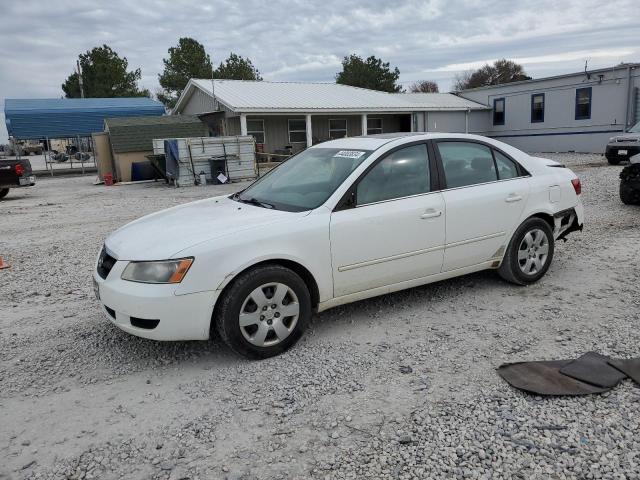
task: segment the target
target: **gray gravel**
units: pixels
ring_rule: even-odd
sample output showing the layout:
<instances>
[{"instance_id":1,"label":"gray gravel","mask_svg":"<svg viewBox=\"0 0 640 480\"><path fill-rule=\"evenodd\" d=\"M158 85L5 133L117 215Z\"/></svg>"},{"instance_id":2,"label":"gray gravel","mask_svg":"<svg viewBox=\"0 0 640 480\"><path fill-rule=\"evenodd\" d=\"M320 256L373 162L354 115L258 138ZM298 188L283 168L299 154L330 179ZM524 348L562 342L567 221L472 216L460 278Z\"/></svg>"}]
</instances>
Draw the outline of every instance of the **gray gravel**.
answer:
<instances>
[{"instance_id":1,"label":"gray gravel","mask_svg":"<svg viewBox=\"0 0 640 480\"><path fill-rule=\"evenodd\" d=\"M103 318L93 297L90 280L93 260L106 234L140 215L223 191L231 191L239 185L174 190L152 184L110 188L91 185L92 177L42 178L36 188L13 191L0 205L0 253L12 266L0 272L0 478L155 478L159 479L420 478L582 478L640 479L640 389L628 380L609 394L579 398L538 398L516 392L498 378L494 370L501 362L575 357L589 350L622 357L640 356L640 299L637 289L640 266L640 209L622 204L617 197L619 167L610 167L600 155L546 154L571 166L582 177L587 227L557 247L553 265L545 278L533 287L517 288L501 281L489 271L337 308L317 315L300 345L279 357L255 363L234 357L219 341L159 343L126 335Z\"/></svg>"}]
</instances>

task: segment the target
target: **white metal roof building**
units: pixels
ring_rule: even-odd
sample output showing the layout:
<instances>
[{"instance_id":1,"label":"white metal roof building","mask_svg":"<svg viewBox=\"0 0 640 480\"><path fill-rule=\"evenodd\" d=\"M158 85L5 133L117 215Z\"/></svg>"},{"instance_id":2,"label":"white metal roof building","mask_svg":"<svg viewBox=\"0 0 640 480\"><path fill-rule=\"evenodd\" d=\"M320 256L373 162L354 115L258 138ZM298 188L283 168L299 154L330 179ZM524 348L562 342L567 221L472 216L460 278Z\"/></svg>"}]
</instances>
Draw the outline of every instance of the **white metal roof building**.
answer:
<instances>
[{"instance_id":1,"label":"white metal roof building","mask_svg":"<svg viewBox=\"0 0 640 480\"><path fill-rule=\"evenodd\" d=\"M226 80L193 79L187 85L174 110L178 113L184 113L194 93L198 90L215 99L229 110L240 113L284 113L305 112L316 113L353 112L412 112L416 110L432 110L459 111L487 109L484 105L446 93L404 94L395 94L332 83L315 83Z\"/></svg>"},{"instance_id":2,"label":"white metal roof building","mask_svg":"<svg viewBox=\"0 0 640 480\"><path fill-rule=\"evenodd\" d=\"M196 114L209 124L215 134L252 134L267 153L285 149L298 150L312 144L339 137L405 131L443 131L464 132L469 129L470 117L477 112L488 119L488 106L447 93L413 94L389 93L331 83L314 83L192 79L187 85L173 110L174 114Z\"/></svg>"}]
</instances>

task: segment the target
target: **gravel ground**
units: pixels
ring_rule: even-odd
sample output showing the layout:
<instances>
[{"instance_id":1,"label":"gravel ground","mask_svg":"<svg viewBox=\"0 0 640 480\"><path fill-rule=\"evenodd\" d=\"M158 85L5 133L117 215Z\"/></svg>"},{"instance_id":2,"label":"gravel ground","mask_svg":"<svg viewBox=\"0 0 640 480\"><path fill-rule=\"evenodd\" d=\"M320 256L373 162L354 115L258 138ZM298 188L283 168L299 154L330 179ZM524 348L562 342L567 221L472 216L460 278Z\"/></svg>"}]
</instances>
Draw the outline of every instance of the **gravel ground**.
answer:
<instances>
[{"instance_id":1,"label":"gravel ground","mask_svg":"<svg viewBox=\"0 0 640 480\"><path fill-rule=\"evenodd\" d=\"M500 380L494 369L503 362L575 357L589 350L620 357L640 356L638 276L640 269L640 208L622 205L617 195L619 167L608 166L600 155L546 155L570 165L582 179L587 221L584 232L570 235L567 242L558 245L552 268L538 284L524 288L506 284L489 271L344 306L317 315L300 345L279 357L255 363L237 357L217 341L161 343L126 335L104 319L92 294L91 275L94 258L107 233L142 214L233 189L239 185L174 190L155 184L109 187L91 185L92 177L42 178L36 188L15 190L0 205L0 253L12 266L0 272L0 478L155 478L159 479L422 478L640 478L640 388L628 381L607 394L578 398L540 398L519 393Z\"/></svg>"}]
</instances>

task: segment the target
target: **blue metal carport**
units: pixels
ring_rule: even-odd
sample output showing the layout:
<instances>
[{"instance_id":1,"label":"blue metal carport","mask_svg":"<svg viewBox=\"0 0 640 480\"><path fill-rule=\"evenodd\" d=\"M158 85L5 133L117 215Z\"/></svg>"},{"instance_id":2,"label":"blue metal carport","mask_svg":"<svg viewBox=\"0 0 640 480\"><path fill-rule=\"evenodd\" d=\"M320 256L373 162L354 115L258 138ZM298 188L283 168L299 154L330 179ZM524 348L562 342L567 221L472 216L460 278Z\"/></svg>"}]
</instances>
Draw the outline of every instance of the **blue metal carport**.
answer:
<instances>
[{"instance_id":1,"label":"blue metal carport","mask_svg":"<svg viewBox=\"0 0 640 480\"><path fill-rule=\"evenodd\" d=\"M136 97L134 98L99 98L77 99L6 99L4 111L8 135L18 139L72 138L79 136L88 136L93 133L103 131L105 118L154 115L159 116L165 113L164 106L159 102L146 97Z\"/></svg>"}]
</instances>

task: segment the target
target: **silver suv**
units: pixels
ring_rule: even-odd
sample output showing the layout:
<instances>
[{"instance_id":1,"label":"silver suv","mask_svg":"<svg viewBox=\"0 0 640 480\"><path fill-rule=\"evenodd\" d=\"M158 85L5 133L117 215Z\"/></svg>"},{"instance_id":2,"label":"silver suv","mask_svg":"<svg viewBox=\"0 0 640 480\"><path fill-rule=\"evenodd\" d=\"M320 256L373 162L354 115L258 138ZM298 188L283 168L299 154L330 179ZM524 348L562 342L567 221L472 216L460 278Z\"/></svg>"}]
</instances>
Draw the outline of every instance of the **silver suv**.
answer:
<instances>
[{"instance_id":1,"label":"silver suv","mask_svg":"<svg viewBox=\"0 0 640 480\"><path fill-rule=\"evenodd\" d=\"M622 160L628 160L635 155L640 154L640 122L638 122L625 133L610 138L606 147L605 156L610 164L615 165L619 164Z\"/></svg>"}]
</instances>

